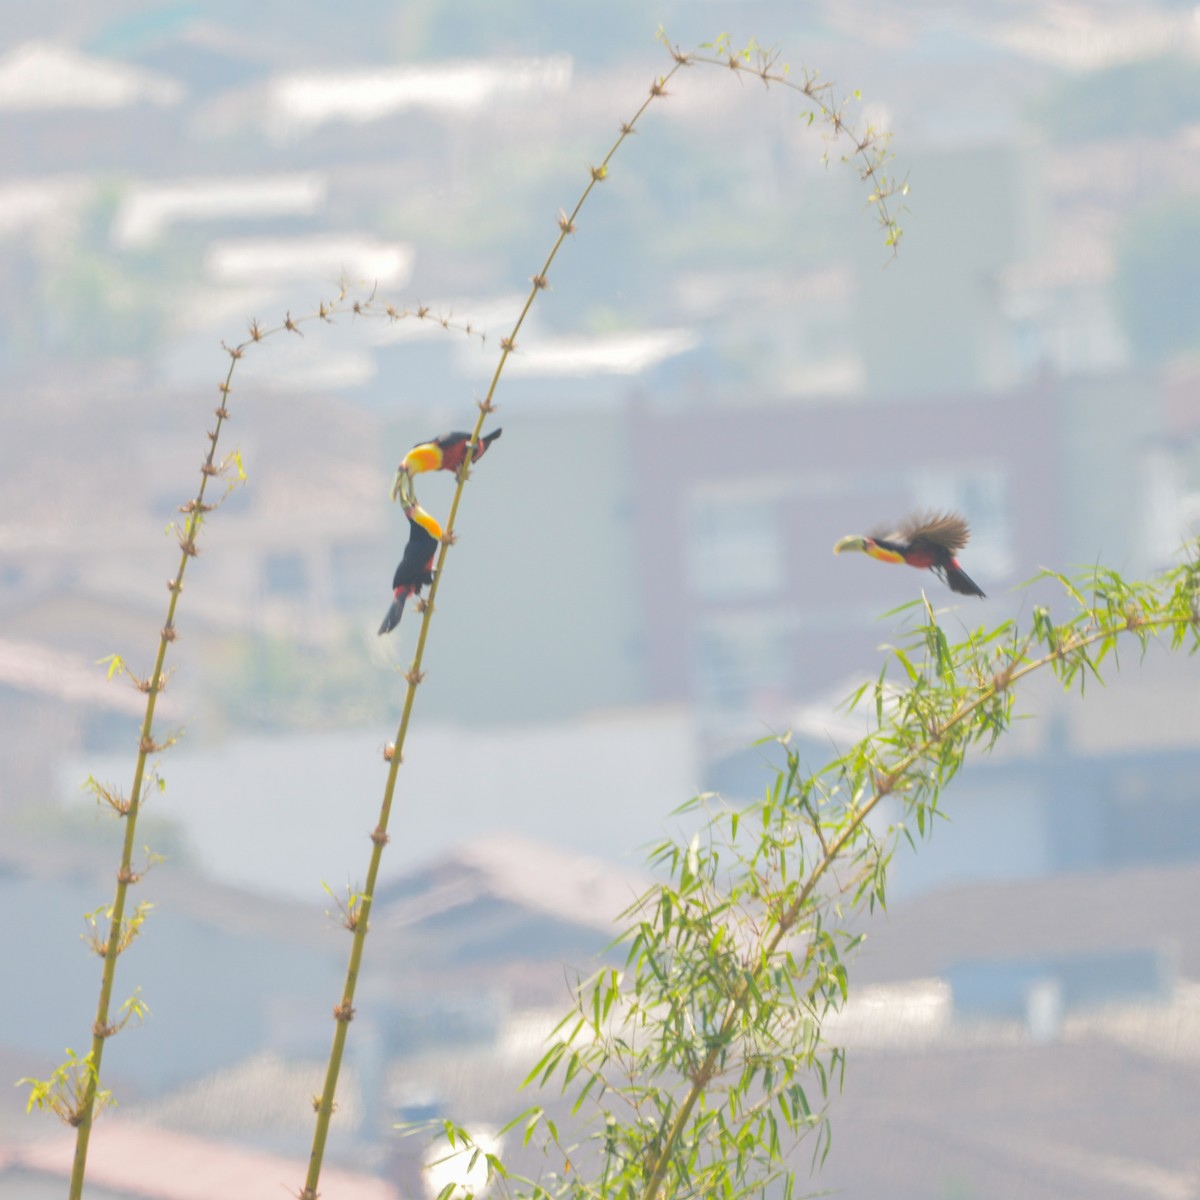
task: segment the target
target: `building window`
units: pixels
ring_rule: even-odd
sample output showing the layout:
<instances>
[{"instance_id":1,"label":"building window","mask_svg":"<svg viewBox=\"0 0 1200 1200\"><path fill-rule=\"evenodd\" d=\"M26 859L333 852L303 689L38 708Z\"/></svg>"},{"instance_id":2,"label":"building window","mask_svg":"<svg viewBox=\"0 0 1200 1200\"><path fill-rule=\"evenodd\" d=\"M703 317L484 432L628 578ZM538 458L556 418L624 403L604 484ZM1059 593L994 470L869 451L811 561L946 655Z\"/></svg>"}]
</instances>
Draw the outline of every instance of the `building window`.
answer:
<instances>
[{"instance_id":1,"label":"building window","mask_svg":"<svg viewBox=\"0 0 1200 1200\"><path fill-rule=\"evenodd\" d=\"M377 545L364 541L337 543L330 548L330 561L333 603L341 610L356 613L365 607L373 610L380 592L380 579L392 568L386 563L381 567Z\"/></svg>"},{"instance_id":2,"label":"building window","mask_svg":"<svg viewBox=\"0 0 1200 1200\"><path fill-rule=\"evenodd\" d=\"M689 497L686 524L686 562L689 594L698 600L717 601L777 596L783 588L785 573L778 490L756 486L752 488L730 486L698 488Z\"/></svg>"},{"instance_id":3,"label":"building window","mask_svg":"<svg viewBox=\"0 0 1200 1200\"><path fill-rule=\"evenodd\" d=\"M283 597L299 597L307 592L309 584L307 568L302 556L295 552L276 552L265 555L263 562L263 584L267 595Z\"/></svg>"},{"instance_id":4,"label":"building window","mask_svg":"<svg viewBox=\"0 0 1200 1200\"><path fill-rule=\"evenodd\" d=\"M696 664L698 691L703 703L717 709L759 710L776 708L789 694L792 647L792 626L783 613L761 612L717 613L703 620L697 631Z\"/></svg>"}]
</instances>

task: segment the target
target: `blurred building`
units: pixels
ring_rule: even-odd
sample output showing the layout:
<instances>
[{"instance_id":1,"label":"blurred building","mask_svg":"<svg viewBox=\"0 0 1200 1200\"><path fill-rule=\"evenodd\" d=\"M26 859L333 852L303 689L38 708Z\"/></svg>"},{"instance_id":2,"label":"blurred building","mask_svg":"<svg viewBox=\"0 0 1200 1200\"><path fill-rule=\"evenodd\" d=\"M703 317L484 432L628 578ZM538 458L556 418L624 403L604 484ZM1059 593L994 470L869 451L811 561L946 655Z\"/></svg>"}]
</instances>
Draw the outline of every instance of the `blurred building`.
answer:
<instances>
[{"instance_id":1,"label":"blurred building","mask_svg":"<svg viewBox=\"0 0 1200 1200\"><path fill-rule=\"evenodd\" d=\"M878 614L914 598L922 587L938 607L955 600L932 575L832 557L832 545L845 533L885 529L916 509L953 509L969 515L974 535L962 561L993 599L983 605L958 603L962 619L971 624L988 620L1009 601L1005 588L1061 557L1063 540L1061 466L1067 455L1054 389L1036 386L1004 394L917 400L789 403L787 399L672 407L647 401L630 408L630 446L635 468L638 570L646 616L649 687L655 699L686 695L717 719L776 721L792 702L819 695L855 666L870 662L882 635Z\"/></svg>"},{"instance_id":2,"label":"blurred building","mask_svg":"<svg viewBox=\"0 0 1200 1200\"><path fill-rule=\"evenodd\" d=\"M1118 1197L1147 1177L1163 1185L1150 1195L1183 1195L1191 1161L1190 1113L1200 1054L1200 945L1190 913L1198 882L1195 864L1108 870L1040 880L966 886L859 918L867 937L851 961L851 1001L826 1021L825 1037L849 1050L843 1085L829 1097L834 1146L814 1183L868 1194L886 1173L891 1194L912 1198L949 1191L964 1178L983 1196ZM570 983L605 961L614 918L645 885L603 863L520 840L474 845L394 882L378 897L329 1147L329 1185L348 1195L387 1195L388 1185L414 1196L426 1185L424 1138L398 1136L394 1124L450 1115L475 1129L498 1129L528 1103L541 1103L564 1132L572 1128L572 1089L520 1094L517 1086L545 1049L545 1038L571 1005ZM160 905L125 963L143 981L152 1016L114 1041L105 1062L122 1106L95 1126L93 1184L114 1195L191 1196L171 1189L197 1155L196 1179L239 1168L246 1182L289 1183L312 1138L310 1094L319 1087L347 945L345 933L309 906L282 905L175 872L142 884ZM70 1168L70 1140L27 1121L0 1143L0 1180L39 1197ZM36 880L40 894L79 904L75 881L99 873L99 859L52 862L18 847L2 878L15 894ZM55 953L69 944L45 903L30 910L21 933ZM536 1174L542 1150L510 1137L500 1150L510 1171ZM18 1043L0 1048L16 1072L44 1071L46 1047ZM80 954L85 970L56 1020L79 1022L78 1001L96 967ZM33 977L47 978L46 960L9 946ZM121 1173L137 1146L145 1148L145 1170L136 1183ZM799 1182L807 1179L812 1148L802 1144L793 1159ZM1132 1087L1120 1113L1112 1113L1110 1096ZM821 1094L816 1077L805 1082L815 1106ZM3 1028L22 1029L15 1009Z\"/></svg>"},{"instance_id":3,"label":"blurred building","mask_svg":"<svg viewBox=\"0 0 1200 1200\"><path fill-rule=\"evenodd\" d=\"M475 472L462 506L415 720L403 874L384 879L345 1082L338 1153L417 1190L420 1154L397 1146L391 1123L447 1111L500 1124L567 995L562 964L595 963L628 878L575 853L625 861L700 787L758 795L772 771L761 736L791 728L806 765L819 768L858 727L836 704L875 671L921 589L960 631L1060 603L1052 585L1015 589L1042 567L1157 571L1200 526L1200 404L1195 372L1197 272L1130 285L1129 232L1162 197L1196 208L1196 22L1187 6L792 5L755 5L756 34L867 94L863 119L896 130L894 176L911 184L896 260L873 238L865 191L783 88L764 89L727 70L683 72L591 198L522 331L497 395L504 438ZM308 908L227 885L250 877L265 891L339 883L359 869L416 624L375 637L406 526L386 493L396 461L414 441L471 424L528 287L596 160L668 61L639 2L527 8L370 5L345 13L304 0L289 7L66 2L12 7L1 59L0 344L7 465L0 477L0 889L19 986L0 990L14 1078L53 1062L95 988L95 963L71 947L111 885L113 863L87 848L93 828L47 802L91 771L126 773L141 697L91 663L117 652L140 672L151 663L179 553L170 523L193 489L231 343L343 294L431 312L473 332L343 313L257 344L239 363L222 451L240 450L250 479L211 516L182 598L167 721L190 729L163 776L218 884L169 860L141 886L160 906L122 966L145 990L152 1017L115 1043L105 1070L134 1117L172 1135L109 1145L166 1196L194 1162L280 1183L279 1162L227 1151L226 1138L302 1158L346 942ZM896 912L876 925L852 976L869 990L842 1028L854 1050L824 1183L858 1196L1180 1200L1195 1193L1197 790L1200 719L1192 660L1122 655L1122 678L1084 701L1034 687L1000 752L957 777L932 842L895 859ZM917 508L959 508L975 531L963 563L989 594L984 604L950 596L931 575L829 554L838 536L884 526ZM0 1184L60 1192L65 1146L0 1151ZM710 6L667 0L662 19L684 47L712 37ZM1130 334L1128 308L1183 329L1157 358ZM424 505L444 516L452 480L421 478ZM1157 229L1181 264L1194 247ZM558 848L506 840L515 826Z\"/></svg>"}]
</instances>

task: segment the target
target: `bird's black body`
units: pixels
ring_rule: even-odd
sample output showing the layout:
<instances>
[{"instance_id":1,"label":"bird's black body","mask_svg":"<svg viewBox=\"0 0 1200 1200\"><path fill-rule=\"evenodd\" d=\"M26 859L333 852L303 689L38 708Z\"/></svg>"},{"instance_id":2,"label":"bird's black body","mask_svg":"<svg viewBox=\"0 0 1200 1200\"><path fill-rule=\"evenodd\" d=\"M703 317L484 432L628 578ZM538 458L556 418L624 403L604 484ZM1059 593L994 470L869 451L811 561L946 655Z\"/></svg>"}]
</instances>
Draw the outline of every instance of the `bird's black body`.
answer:
<instances>
[{"instance_id":1,"label":"bird's black body","mask_svg":"<svg viewBox=\"0 0 1200 1200\"><path fill-rule=\"evenodd\" d=\"M379 635L387 634L399 624L408 595L419 595L422 588L433 582L433 562L439 541L423 526L409 516L409 539L402 558L395 571L393 581L394 599L378 631Z\"/></svg>"}]
</instances>

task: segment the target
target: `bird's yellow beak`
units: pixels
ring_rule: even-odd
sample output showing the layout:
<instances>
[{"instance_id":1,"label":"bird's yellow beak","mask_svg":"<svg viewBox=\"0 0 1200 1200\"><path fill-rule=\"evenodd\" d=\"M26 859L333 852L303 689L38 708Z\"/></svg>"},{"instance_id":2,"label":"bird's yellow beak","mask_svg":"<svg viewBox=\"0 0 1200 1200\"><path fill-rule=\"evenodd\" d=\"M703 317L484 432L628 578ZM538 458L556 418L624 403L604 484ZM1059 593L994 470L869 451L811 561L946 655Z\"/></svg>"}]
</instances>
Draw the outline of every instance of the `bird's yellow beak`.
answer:
<instances>
[{"instance_id":1,"label":"bird's yellow beak","mask_svg":"<svg viewBox=\"0 0 1200 1200\"><path fill-rule=\"evenodd\" d=\"M840 539L833 548L833 553L837 555L847 552L867 552L867 539L861 535L850 535Z\"/></svg>"},{"instance_id":2,"label":"bird's yellow beak","mask_svg":"<svg viewBox=\"0 0 1200 1200\"><path fill-rule=\"evenodd\" d=\"M399 500L405 508L415 505L416 500L412 477L404 463L400 463L391 490L391 497L394 502Z\"/></svg>"}]
</instances>

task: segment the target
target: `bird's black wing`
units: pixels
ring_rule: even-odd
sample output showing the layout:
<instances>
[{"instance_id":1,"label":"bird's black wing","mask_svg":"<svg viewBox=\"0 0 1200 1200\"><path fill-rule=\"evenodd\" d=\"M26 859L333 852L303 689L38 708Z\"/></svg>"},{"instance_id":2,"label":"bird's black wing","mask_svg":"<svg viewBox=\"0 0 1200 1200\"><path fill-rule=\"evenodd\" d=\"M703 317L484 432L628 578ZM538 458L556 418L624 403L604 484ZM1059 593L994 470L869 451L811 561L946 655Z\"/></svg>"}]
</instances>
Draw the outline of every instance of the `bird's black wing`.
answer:
<instances>
[{"instance_id":1,"label":"bird's black wing","mask_svg":"<svg viewBox=\"0 0 1200 1200\"><path fill-rule=\"evenodd\" d=\"M425 528L409 517L410 536L402 558L396 570L393 581L393 589L405 586L423 586L432 582L431 561L437 549L438 541Z\"/></svg>"}]
</instances>

